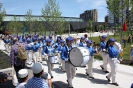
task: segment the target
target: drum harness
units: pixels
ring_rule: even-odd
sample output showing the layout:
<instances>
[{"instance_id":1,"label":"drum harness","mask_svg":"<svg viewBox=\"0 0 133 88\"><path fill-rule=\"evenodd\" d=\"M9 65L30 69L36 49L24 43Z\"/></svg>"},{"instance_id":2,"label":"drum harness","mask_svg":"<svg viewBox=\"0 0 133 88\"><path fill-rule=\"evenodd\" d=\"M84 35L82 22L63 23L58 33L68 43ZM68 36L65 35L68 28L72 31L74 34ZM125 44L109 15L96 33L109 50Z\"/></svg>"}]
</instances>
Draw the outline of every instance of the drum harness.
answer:
<instances>
[{"instance_id":1,"label":"drum harness","mask_svg":"<svg viewBox=\"0 0 133 88\"><path fill-rule=\"evenodd\" d=\"M66 47L68 55L67 57L69 58L70 49L69 51L69 49L67 45L64 47ZM69 60L64 62L66 63L71 63L70 60L70 59L67 59ZM71 47L72 47L72 46L71 45Z\"/></svg>"}]
</instances>

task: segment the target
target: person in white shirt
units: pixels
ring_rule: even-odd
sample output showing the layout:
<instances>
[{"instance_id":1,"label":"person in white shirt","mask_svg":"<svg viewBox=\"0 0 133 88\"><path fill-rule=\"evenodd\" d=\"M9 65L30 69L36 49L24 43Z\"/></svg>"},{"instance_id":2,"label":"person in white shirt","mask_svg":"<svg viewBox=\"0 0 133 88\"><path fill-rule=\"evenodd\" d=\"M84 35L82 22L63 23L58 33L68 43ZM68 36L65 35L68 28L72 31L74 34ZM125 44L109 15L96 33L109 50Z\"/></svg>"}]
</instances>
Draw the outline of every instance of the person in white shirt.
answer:
<instances>
[{"instance_id":1,"label":"person in white shirt","mask_svg":"<svg viewBox=\"0 0 133 88\"><path fill-rule=\"evenodd\" d=\"M28 70L26 69L21 69L21 71L20 69L18 73L19 81L21 81L17 84L16 88L27 88L25 87L26 83L26 82L28 78Z\"/></svg>"}]
</instances>

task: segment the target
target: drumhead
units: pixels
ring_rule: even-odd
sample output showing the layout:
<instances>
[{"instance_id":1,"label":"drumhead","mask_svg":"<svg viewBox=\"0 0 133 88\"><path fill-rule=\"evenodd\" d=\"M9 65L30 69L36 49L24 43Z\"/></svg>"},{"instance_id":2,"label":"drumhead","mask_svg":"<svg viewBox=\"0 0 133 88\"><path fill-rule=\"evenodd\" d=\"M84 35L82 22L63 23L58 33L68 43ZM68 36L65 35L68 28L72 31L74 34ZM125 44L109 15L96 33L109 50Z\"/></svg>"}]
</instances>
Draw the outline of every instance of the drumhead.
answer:
<instances>
[{"instance_id":1,"label":"drumhead","mask_svg":"<svg viewBox=\"0 0 133 88\"><path fill-rule=\"evenodd\" d=\"M84 60L83 59L84 56L89 56L89 53L87 49L83 47L76 47L74 48L70 51L69 56L70 61L72 64L73 65L76 67L80 67L82 64Z\"/></svg>"}]
</instances>

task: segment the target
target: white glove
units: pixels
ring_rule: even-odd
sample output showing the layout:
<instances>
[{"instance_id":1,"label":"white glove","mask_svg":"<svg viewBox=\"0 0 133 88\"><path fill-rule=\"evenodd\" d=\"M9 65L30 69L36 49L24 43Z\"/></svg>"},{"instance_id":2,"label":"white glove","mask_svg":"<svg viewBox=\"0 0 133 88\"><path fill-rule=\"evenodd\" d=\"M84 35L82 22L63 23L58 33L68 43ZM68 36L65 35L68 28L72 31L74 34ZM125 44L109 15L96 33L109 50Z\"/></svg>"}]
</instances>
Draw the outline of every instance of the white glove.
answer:
<instances>
[{"instance_id":1,"label":"white glove","mask_svg":"<svg viewBox=\"0 0 133 88\"><path fill-rule=\"evenodd\" d=\"M58 51L54 51L57 53L58 53Z\"/></svg>"},{"instance_id":2,"label":"white glove","mask_svg":"<svg viewBox=\"0 0 133 88\"><path fill-rule=\"evenodd\" d=\"M46 55L48 54L44 53L45 56L48 56Z\"/></svg>"},{"instance_id":3,"label":"white glove","mask_svg":"<svg viewBox=\"0 0 133 88\"><path fill-rule=\"evenodd\" d=\"M58 52L61 53L61 51Z\"/></svg>"},{"instance_id":4,"label":"white glove","mask_svg":"<svg viewBox=\"0 0 133 88\"><path fill-rule=\"evenodd\" d=\"M68 61L68 58L66 58L65 61Z\"/></svg>"},{"instance_id":5,"label":"white glove","mask_svg":"<svg viewBox=\"0 0 133 88\"><path fill-rule=\"evenodd\" d=\"M103 49L103 51L106 51L106 49Z\"/></svg>"},{"instance_id":6,"label":"white glove","mask_svg":"<svg viewBox=\"0 0 133 88\"><path fill-rule=\"evenodd\" d=\"M124 51L122 50L124 49L120 49L120 52Z\"/></svg>"}]
</instances>

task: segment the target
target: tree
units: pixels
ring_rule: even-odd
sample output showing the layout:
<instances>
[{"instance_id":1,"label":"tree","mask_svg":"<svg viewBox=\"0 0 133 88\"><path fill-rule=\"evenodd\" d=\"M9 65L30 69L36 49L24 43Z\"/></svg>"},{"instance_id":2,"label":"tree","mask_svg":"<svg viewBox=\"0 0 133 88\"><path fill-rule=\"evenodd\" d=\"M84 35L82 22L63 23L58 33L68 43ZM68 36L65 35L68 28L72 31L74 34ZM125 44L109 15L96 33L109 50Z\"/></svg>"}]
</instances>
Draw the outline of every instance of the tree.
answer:
<instances>
[{"instance_id":1,"label":"tree","mask_svg":"<svg viewBox=\"0 0 133 88\"><path fill-rule=\"evenodd\" d=\"M22 23L18 21L15 15L14 16L13 20L10 21L7 25L7 27L9 30L10 31L13 33L22 33L23 32L23 28L22 30L23 26Z\"/></svg>"},{"instance_id":2,"label":"tree","mask_svg":"<svg viewBox=\"0 0 133 88\"><path fill-rule=\"evenodd\" d=\"M129 9L130 6L133 12L133 0L106 0L107 6L107 7L112 14L114 15L114 19L117 20L119 18L121 18L122 22L121 21L121 26L122 26L124 21L128 22L128 20L129 20L131 16L130 15L126 16L127 14L127 12ZM122 45L122 28L121 30L121 34L120 39L121 37L120 41ZM120 22L116 22L115 20L114 24L117 23L117 24ZM126 8L126 13L124 13L123 9L124 11Z\"/></svg>"},{"instance_id":3,"label":"tree","mask_svg":"<svg viewBox=\"0 0 133 88\"><path fill-rule=\"evenodd\" d=\"M46 21L44 25L45 25L46 29L49 29L50 31L53 30L58 33L60 32L61 35L62 33L65 28L65 26L64 26L66 23L65 19L61 17L62 12L60 10L59 3L56 3L56 0L48 0L48 3L45 3L44 8L42 8L41 13L42 11L42 16L44 19Z\"/></svg>"},{"instance_id":4,"label":"tree","mask_svg":"<svg viewBox=\"0 0 133 88\"><path fill-rule=\"evenodd\" d=\"M25 23L24 23L28 32L29 32L29 34L34 31L36 32L36 27L37 29L38 22L32 15L32 11L33 10L29 9L26 14L25 19Z\"/></svg>"},{"instance_id":5,"label":"tree","mask_svg":"<svg viewBox=\"0 0 133 88\"><path fill-rule=\"evenodd\" d=\"M44 22L42 21L40 21L37 27L38 31L42 36L44 32L46 35L46 31L44 26Z\"/></svg>"},{"instance_id":6,"label":"tree","mask_svg":"<svg viewBox=\"0 0 133 88\"><path fill-rule=\"evenodd\" d=\"M69 23L67 22L66 22L64 18L60 18L60 20L58 22L58 30L56 30L56 34L62 35L69 27Z\"/></svg>"},{"instance_id":7,"label":"tree","mask_svg":"<svg viewBox=\"0 0 133 88\"><path fill-rule=\"evenodd\" d=\"M87 32L91 31L90 32L90 38L92 34L91 34L93 30L93 27L92 20L89 19L88 22L87 27L88 25Z\"/></svg>"},{"instance_id":8,"label":"tree","mask_svg":"<svg viewBox=\"0 0 133 88\"><path fill-rule=\"evenodd\" d=\"M4 17L6 13L6 12L3 8L2 10L2 5L4 4L0 3L0 30L1 30L5 27L1 25L3 24L2 23L4 19Z\"/></svg>"}]
</instances>

